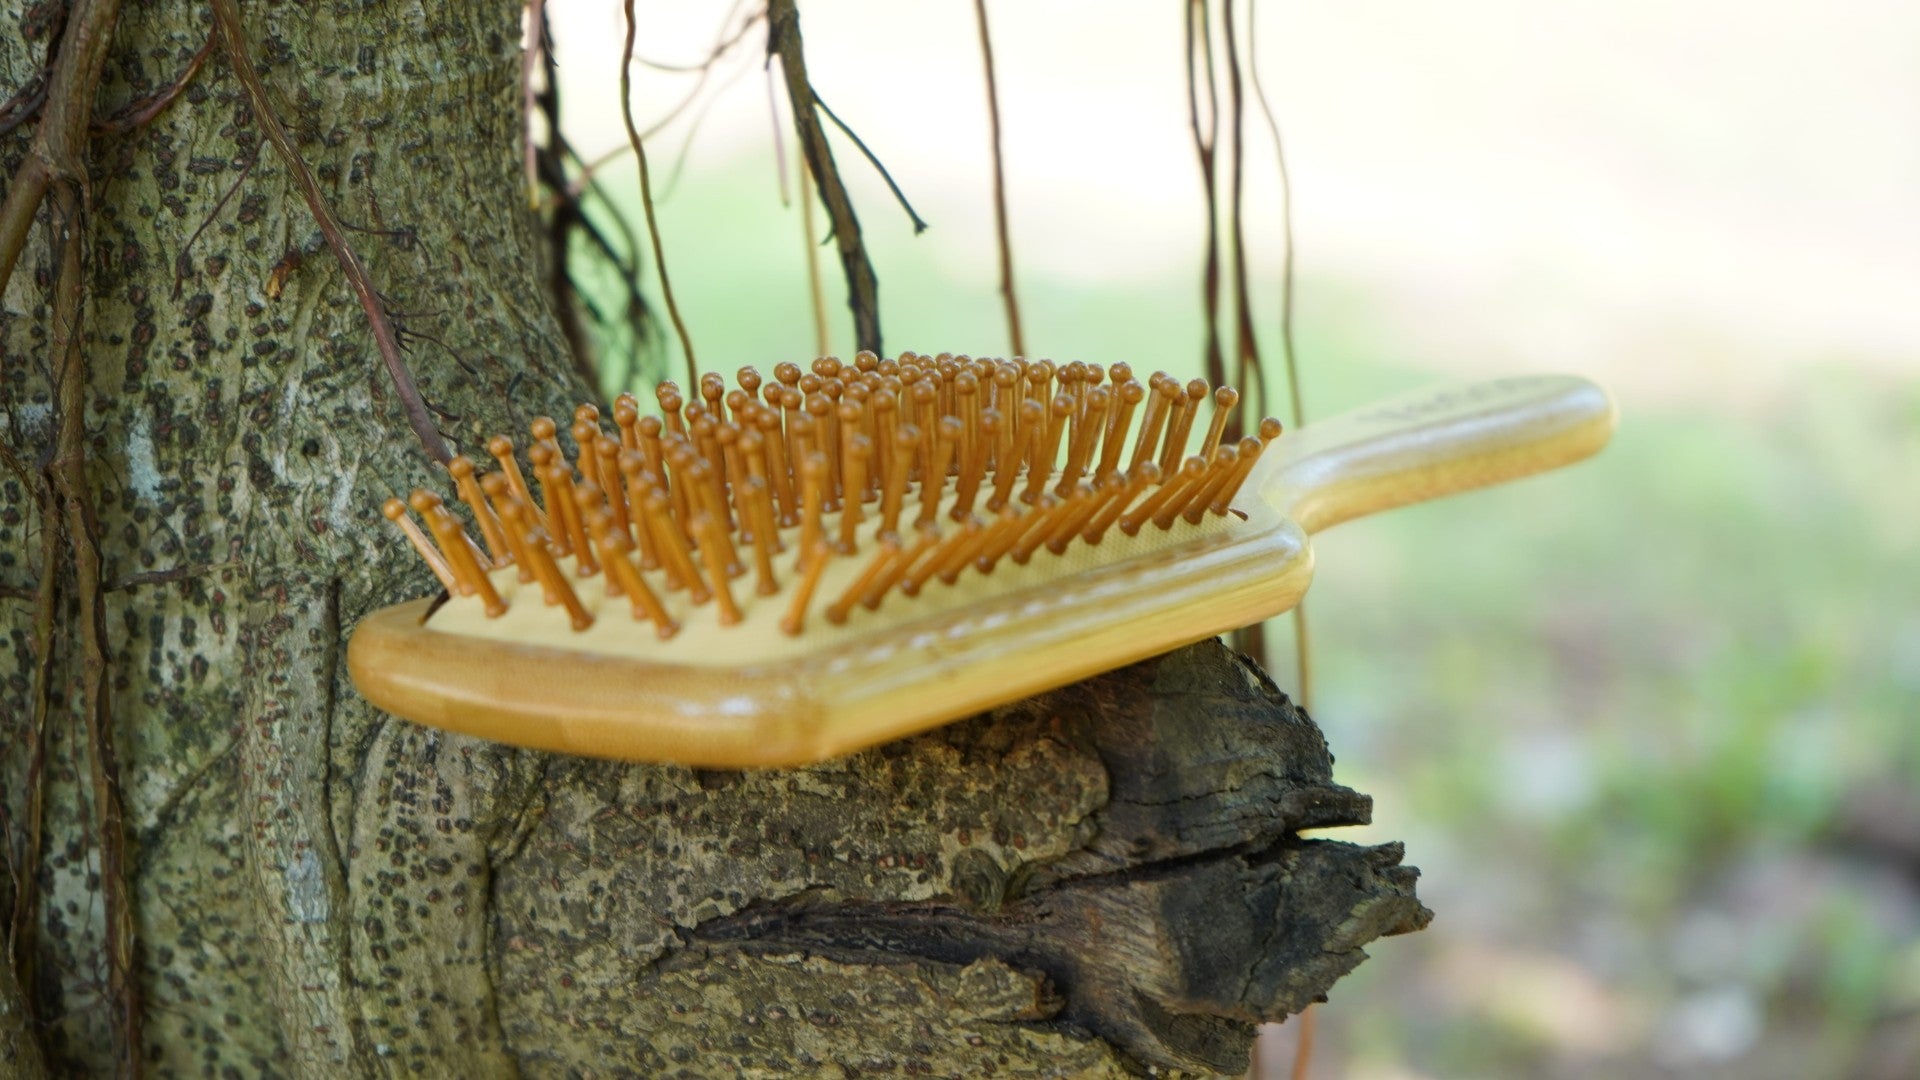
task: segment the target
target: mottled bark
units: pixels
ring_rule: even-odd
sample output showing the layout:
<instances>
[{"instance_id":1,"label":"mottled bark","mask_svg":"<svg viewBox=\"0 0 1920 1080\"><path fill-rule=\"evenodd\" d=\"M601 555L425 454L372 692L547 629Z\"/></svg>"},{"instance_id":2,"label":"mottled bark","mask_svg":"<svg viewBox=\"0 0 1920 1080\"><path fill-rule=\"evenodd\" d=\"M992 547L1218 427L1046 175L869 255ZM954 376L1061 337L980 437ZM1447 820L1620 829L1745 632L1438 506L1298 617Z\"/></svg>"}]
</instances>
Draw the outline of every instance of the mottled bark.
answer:
<instances>
[{"instance_id":1,"label":"mottled bark","mask_svg":"<svg viewBox=\"0 0 1920 1080\"><path fill-rule=\"evenodd\" d=\"M0 1064L5 1066L5 1075L16 1080L32 1080L45 1075L45 1065L40 1052L39 1041L32 1028L26 1002L18 984L11 964L0 964Z\"/></svg>"},{"instance_id":2,"label":"mottled bark","mask_svg":"<svg viewBox=\"0 0 1920 1080\"><path fill-rule=\"evenodd\" d=\"M1295 830L1364 820L1366 799L1334 784L1319 732L1251 668L1216 645L1199 646L910 741L811 769L748 774L624 766L527 753L428 731L373 713L346 682L341 643L359 615L429 587L412 559L395 558L379 499L435 480L375 351L364 316L223 57L216 52L177 102L141 129L95 140L86 314L88 477L100 520L114 724L128 826L145 1060L154 1074L355 1075L777 1074L797 1070L1129 1074L1150 1066L1228 1073L1243 1063L1252 1022L1294 1011L1359 961L1364 942L1425 921L1397 849L1297 840ZM461 450L583 395L540 283L543 246L518 185L518 6L254 3L240 13L269 96L411 343L409 362L446 438ZM0 979L0 1053L30 1033L54 1075L105 1070L113 1043L79 679L81 611L62 584L49 652L33 626L48 521L25 477L0 468L0 790L9 871L27 854L34 699L48 692L44 821L29 889L38 910ZM59 420L48 350L50 249L39 228L0 300L0 440L28 475L41 466ZM128 2L96 112L104 116L166 87L208 40L203 8ZM45 53L18 9L0 13L0 98L29 83ZM31 123L0 139L0 170L20 162ZM0 883L0 934L7 934L17 891Z\"/></svg>"}]
</instances>

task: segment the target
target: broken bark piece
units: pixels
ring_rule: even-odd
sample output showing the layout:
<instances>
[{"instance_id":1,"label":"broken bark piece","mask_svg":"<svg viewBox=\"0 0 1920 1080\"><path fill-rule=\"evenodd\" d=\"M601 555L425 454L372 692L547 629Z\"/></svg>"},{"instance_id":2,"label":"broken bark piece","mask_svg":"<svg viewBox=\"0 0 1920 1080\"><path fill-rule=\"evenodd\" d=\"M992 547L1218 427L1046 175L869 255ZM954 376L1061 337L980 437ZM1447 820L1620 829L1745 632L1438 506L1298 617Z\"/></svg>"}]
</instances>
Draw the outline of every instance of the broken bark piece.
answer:
<instances>
[{"instance_id":1,"label":"broken bark piece","mask_svg":"<svg viewBox=\"0 0 1920 1080\"><path fill-rule=\"evenodd\" d=\"M1368 847L1296 837L1296 830L1366 822L1371 801L1331 781L1331 758L1319 730L1246 660L1210 641L899 743L806 769L731 773L576 762L510 860L495 869L499 999L504 1036L534 1074L596 1067L693 1076L788 1068L977 1075L989 1059L1004 1073L1129 1075L1144 1064L1220 1076L1242 1073L1257 1023L1296 1013L1362 960L1366 942L1427 924L1398 844Z\"/></svg>"}]
</instances>

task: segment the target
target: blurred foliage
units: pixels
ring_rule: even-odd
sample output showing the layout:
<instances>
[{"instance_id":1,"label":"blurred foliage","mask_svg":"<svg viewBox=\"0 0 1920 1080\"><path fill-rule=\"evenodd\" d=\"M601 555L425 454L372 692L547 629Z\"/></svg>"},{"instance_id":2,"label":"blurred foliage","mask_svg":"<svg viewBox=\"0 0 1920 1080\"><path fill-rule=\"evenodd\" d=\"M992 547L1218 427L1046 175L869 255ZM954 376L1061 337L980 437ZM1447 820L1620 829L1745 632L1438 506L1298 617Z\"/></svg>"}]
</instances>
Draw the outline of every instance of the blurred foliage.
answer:
<instances>
[{"instance_id":1,"label":"blurred foliage","mask_svg":"<svg viewBox=\"0 0 1920 1080\"><path fill-rule=\"evenodd\" d=\"M1920 387L1824 358L1777 400L1668 400L1625 394L1615 443L1597 459L1567 471L1343 526L1322 540L1312 594L1320 715L1347 783L1376 796L1377 824L1345 839L1404 839L1438 919L1427 933L1378 945L1375 959L1335 990L1315 1073L1327 1076L1920 1076L1920 889L1920 866L1850 838L1860 795L1881 791L1920 824L1920 499ZM661 211L669 259L699 352L720 368L803 359L812 339L799 222L779 203L770 164L687 178ZM1022 275L1029 338L1040 355L1198 373L1200 300L1192 266L1141 265L1101 283ZM917 242L882 208L871 230L888 348L998 354L1004 332L987 255L956 267L952 243ZM1310 404L1325 415L1444 378L1445 357L1385 356L1364 294L1309 276L1301 282L1301 349ZM1287 623L1272 626L1275 678L1293 684ZM833 301L833 341L850 338L845 309ZM828 296L843 295L828 259ZM633 190L609 170L609 190Z\"/></svg>"}]
</instances>

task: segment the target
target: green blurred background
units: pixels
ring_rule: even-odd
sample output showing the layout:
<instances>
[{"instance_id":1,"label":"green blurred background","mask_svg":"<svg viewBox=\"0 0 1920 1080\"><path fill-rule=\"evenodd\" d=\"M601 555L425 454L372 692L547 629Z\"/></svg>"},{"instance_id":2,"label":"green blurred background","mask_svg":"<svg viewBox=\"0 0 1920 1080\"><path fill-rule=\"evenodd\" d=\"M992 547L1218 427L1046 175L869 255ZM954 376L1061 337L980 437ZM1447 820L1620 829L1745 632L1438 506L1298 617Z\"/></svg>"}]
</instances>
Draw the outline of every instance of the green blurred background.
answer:
<instances>
[{"instance_id":1,"label":"green blurred background","mask_svg":"<svg viewBox=\"0 0 1920 1080\"><path fill-rule=\"evenodd\" d=\"M1343 526L1322 539L1311 598L1317 716L1339 758L1338 780L1375 796L1376 824L1342 838L1405 841L1437 920L1426 933L1383 942L1322 1010L1314 1077L1920 1076L1920 282L1920 12L1877 0L1804 11L1782 3L1622 3L1571 10L1514 3L1379 3L1256 5L1257 64L1287 137L1297 239L1297 337L1309 420L1441 380L1515 371L1574 370L1610 386L1622 408L1616 440L1600 457L1571 470ZM1030 354L1199 373L1204 206L1187 127L1179 5L992 4L1021 302ZM971 4L803 3L815 86L881 157L932 228L920 237L846 141L835 143L875 256L888 350L1006 353L994 259L985 113ZM814 343L790 136L779 152L757 28L705 79L637 67L635 103L644 127L692 92L691 105L649 140L669 265L703 367L807 359ZM618 8L588 4L553 9L567 133L589 158L618 147ZM1252 113L1246 139L1249 238L1263 346L1277 388L1281 204L1271 141ZM698 62L730 18L725 4L642 5L640 55L669 64ZM637 361L631 336L606 333L609 391L683 365L668 333ZM833 349L852 352L837 261L823 249ZM638 227L634 169L622 157L598 174ZM1289 623L1272 627L1275 679L1295 688ZM1296 1024L1271 1031L1262 1060L1284 1076ZM605 268L583 258L577 271L615 308Z\"/></svg>"}]
</instances>

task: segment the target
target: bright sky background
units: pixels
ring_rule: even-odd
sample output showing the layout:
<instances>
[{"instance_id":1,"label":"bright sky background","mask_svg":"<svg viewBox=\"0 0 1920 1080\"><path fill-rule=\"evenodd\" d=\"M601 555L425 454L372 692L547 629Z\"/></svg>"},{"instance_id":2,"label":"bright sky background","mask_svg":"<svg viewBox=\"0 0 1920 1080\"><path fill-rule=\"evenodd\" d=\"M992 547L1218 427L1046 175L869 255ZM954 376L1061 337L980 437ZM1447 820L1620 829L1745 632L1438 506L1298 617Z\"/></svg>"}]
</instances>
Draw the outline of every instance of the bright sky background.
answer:
<instances>
[{"instance_id":1,"label":"bright sky background","mask_svg":"<svg viewBox=\"0 0 1920 1080\"><path fill-rule=\"evenodd\" d=\"M1301 275L1363 295L1405 364L1448 369L1574 368L1606 376L1622 390L1667 395L1763 394L1789 366L1817 361L1920 368L1920 4L1848 0L1817 6L1762 0L1541 5L1520 0L1284 2L1256 4L1260 71L1282 119L1293 178ZM1180 4L992 3L1017 259L1025 278L1193 280L1199 264L1201 203L1183 95ZM923 237L957 278L994 276L982 80L971 3L818 0L800 8L819 93L877 150L934 228ZM571 126L588 153L622 144L614 86L622 25L617 4L552 4ZM761 31L755 30L708 82L714 101L688 164L688 176L762 161L773 184ZM640 1L642 54L659 61L692 62L710 47L727 5ZM1258 126L1248 132L1249 219L1268 296L1276 288L1278 200L1271 146ZM870 231L906 229L871 172L841 143L840 158ZM691 79L640 71L635 95L639 114L658 116ZM685 126L664 133L653 153L670 161Z\"/></svg>"}]
</instances>

